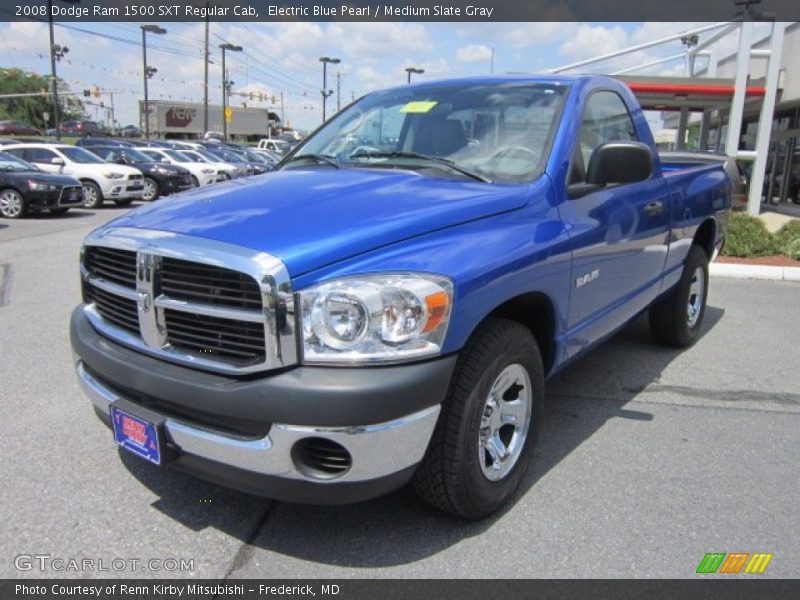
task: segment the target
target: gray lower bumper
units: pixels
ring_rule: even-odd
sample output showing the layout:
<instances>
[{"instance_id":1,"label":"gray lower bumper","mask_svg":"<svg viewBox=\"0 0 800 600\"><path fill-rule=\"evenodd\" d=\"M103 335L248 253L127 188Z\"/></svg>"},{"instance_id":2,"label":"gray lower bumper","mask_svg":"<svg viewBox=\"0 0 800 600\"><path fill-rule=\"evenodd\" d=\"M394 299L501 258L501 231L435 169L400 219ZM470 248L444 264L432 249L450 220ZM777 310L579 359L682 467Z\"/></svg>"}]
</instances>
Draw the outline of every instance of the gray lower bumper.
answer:
<instances>
[{"instance_id":1,"label":"gray lower bumper","mask_svg":"<svg viewBox=\"0 0 800 600\"><path fill-rule=\"evenodd\" d=\"M320 427L273 423L267 435L258 439L245 439L197 427L170 417L165 419L166 438L182 453L256 475L276 476L284 479L299 480L320 485L363 482L388 476L414 466L422 460L440 412L440 405L435 405L404 417L377 424L347 427ZM348 470L334 478L318 478L306 474L295 465L292 456L292 449L297 442L308 437L329 439L342 445L352 455L352 465ZM126 399L90 374L79 359L76 364L79 382L99 413L108 416L111 403Z\"/></svg>"}]
</instances>

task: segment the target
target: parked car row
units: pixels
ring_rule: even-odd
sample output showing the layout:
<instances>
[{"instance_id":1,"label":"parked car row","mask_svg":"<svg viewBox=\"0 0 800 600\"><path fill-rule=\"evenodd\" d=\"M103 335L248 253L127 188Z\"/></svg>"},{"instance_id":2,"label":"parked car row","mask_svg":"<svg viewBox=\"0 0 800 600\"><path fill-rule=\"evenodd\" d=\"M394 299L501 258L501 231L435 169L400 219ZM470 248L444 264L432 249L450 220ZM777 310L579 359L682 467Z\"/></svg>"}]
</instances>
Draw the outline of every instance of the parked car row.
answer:
<instances>
[{"instance_id":1,"label":"parked car row","mask_svg":"<svg viewBox=\"0 0 800 600\"><path fill-rule=\"evenodd\" d=\"M271 151L232 144L166 141L147 141L87 136L78 139L74 145L30 140L0 140L4 173L13 171L13 180L23 177L19 173L49 174L67 178L47 198L35 193L39 188L26 189L22 186L0 181L0 215L16 219L30 211L46 209L55 214L64 213L71 205L80 204L87 208L98 208L109 200L122 207L138 199L151 201L163 196L232 179L266 173L282 158ZM80 192L76 203L70 190L62 200L59 191L66 186L77 186ZM58 202L52 199L58 195Z\"/></svg>"},{"instance_id":2,"label":"parked car row","mask_svg":"<svg viewBox=\"0 0 800 600\"><path fill-rule=\"evenodd\" d=\"M48 174L33 165L9 153L0 151L0 215L6 218L20 218L30 211L48 211L54 214L65 214L72 206L80 206L83 201L83 193L81 181L69 176Z\"/></svg>"}]
</instances>

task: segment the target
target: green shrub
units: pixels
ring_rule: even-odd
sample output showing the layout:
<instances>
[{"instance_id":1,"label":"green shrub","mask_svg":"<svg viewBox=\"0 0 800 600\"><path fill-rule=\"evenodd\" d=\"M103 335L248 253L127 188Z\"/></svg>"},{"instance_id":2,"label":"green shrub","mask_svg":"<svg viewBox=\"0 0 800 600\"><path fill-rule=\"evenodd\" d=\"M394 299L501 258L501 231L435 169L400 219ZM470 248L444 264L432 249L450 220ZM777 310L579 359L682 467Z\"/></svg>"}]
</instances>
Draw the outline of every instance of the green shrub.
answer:
<instances>
[{"instance_id":1,"label":"green shrub","mask_svg":"<svg viewBox=\"0 0 800 600\"><path fill-rule=\"evenodd\" d=\"M725 245L722 252L723 255L739 257L753 257L774 255L779 251L775 238L767 229L762 220L744 213L734 213L730 215Z\"/></svg>"},{"instance_id":2,"label":"green shrub","mask_svg":"<svg viewBox=\"0 0 800 600\"><path fill-rule=\"evenodd\" d=\"M780 252L796 260L800 260L800 218L786 223L775 235L776 243Z\"/></svg>"}]
</instances>

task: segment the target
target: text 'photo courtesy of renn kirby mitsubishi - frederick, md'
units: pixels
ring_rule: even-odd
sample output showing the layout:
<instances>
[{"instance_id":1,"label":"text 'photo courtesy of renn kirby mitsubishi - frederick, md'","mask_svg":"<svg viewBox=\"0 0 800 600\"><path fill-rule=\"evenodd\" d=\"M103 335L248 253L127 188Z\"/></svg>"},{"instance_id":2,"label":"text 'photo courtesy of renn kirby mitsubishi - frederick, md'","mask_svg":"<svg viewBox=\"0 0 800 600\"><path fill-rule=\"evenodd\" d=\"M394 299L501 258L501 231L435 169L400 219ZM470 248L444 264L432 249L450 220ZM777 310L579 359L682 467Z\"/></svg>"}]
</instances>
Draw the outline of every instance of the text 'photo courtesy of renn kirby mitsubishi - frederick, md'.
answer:
<instances>
[{"instance_id":1,"label":"text 'photo courtesy of renn kirby mitsubishi - frederick, md'","mask_svg":"<svg viewBox=\"0 0 800 600\"><path fill-rule=\"evenodd\" d=\"M351 0L15 0L0 6L0 381L6 418L1 419L0 598L139 600L335 597L341 600L443 598L544 597L785 598L799 595L800 374L795 343L800 336L800 3L786 0L638 0L502 0L490 3Z\"/></svg>"}]
</instances>

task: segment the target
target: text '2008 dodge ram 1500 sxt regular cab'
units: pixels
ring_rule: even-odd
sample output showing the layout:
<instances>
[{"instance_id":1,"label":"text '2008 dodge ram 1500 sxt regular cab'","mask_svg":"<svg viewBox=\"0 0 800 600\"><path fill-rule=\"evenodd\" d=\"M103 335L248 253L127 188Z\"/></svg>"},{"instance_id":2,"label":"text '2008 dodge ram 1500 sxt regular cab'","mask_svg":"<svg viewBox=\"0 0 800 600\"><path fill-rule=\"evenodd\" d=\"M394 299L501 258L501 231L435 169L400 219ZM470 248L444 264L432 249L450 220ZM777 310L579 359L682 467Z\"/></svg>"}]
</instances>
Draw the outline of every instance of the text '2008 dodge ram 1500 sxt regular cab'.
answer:
<instances>
[{"instance_id":1,"label":"text '2008 dodge ram 1500 sxt regular cab'","mask_svg":"<svg viewBox=\"0 0 800 600\"><path fill-rule=\"evenodd\" d=\"M118 218L87 236L81 258L83 304L72 313L71 334L79 380L119 445L147 459L232 487L287 501L322 503L354 502L386 493L409 482L430 504L463 517L478 518L495 511L514 492L528 464L543 419L544 379L648 309L655 339L677 347L693 343L703 320L710 258L722 246L731 186L720 165L670 169L661 164L641 108L624 84L602 77L480 77L409 85L367 95L339 113L284 159L273 174L184 193Z\"/></svg>"}]
</instances>

